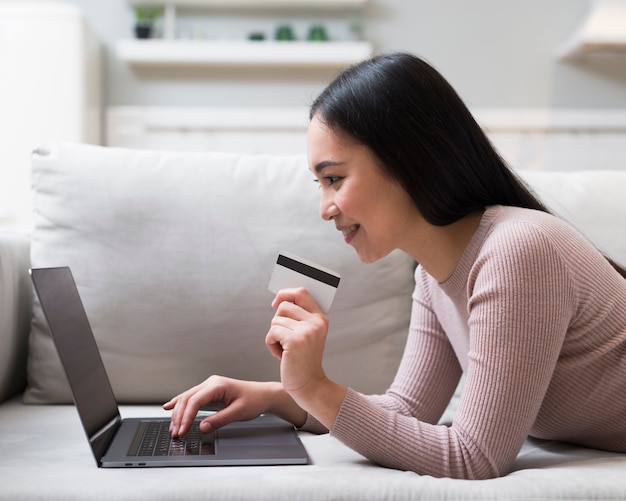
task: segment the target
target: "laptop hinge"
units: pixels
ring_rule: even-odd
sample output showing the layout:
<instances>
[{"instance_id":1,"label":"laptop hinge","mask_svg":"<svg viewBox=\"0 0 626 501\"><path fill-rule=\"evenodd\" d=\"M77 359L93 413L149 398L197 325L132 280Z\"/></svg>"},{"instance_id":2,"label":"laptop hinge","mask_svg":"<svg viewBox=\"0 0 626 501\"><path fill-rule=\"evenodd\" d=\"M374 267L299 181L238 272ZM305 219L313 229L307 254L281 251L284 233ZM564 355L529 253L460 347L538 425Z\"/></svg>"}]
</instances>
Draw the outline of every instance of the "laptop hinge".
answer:
<instances>
[{"instance_id":1,"label":"laptop hinge","mask_svg":"<svg viewBox=\"0 0 626 501\"><path fill-rule=\"evenodd\" d=\"M93 451L97 464L100 466L102 458L106 452L111 442L121 423L121 417L118 413L114 418L107 423L94 434L88 438Z\"/></svg>"}]
</instances>

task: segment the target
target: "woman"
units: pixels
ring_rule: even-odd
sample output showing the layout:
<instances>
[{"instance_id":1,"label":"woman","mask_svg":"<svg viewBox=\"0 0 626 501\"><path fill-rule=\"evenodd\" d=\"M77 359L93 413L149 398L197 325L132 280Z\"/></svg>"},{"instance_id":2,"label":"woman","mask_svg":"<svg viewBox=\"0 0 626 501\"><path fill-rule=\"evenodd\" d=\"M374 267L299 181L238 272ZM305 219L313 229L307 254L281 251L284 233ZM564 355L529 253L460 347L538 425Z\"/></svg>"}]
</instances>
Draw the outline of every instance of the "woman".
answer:
<instances>
[{"instance_id":1,"label":"woman","mask_svg":"<svg viewBox=\"0 0 626 501\"><path fill-rule=\"evenodd\" d=\"M321 362L329 320L304 288L279 291L273 302L276 312L265 340L270 352L281 361L281 383L259 383L213 377L164 404L172 411L172 435L184 435L200 407L212 401L223 401L226 408L203 421L201 429L206 432L235 420L250 419L265 411L275 413L303 429L329 432L357 451L384 466L437 476L477 479L506 475L527 436L567 441L594 448L626 452L626 281L620 268L610 262L567 224L552 216L504 164L451 86L432 67L413 55L398 53L373 58L345 71L314 101L307 140L308 161L321 186L320 212L323 219L333 222L363 262L373 262L399 247L418 261L409 339L394 382L385 395L365 396L326 378ZM436 425L464 372L467 378L458 410L451 426Z\"/></svg>"}]
</instances>

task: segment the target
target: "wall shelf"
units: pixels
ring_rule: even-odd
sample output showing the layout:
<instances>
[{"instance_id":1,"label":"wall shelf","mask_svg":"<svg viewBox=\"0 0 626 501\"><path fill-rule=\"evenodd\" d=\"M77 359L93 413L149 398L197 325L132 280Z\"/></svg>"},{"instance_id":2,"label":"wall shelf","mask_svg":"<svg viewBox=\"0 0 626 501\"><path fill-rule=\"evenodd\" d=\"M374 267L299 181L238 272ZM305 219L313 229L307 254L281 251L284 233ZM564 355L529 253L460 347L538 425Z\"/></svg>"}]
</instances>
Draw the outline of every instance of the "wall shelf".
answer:
<instances>
[{"instance_id":1,"label":"wall shelf","mask_svg":"<svg viewBox=\"0 0 626 501\"><path fill-rule=\"evenodd\" d=\"M148 40L120 40L117 45L118 56L123 60L134 65L170 65L260 67L277 66L300 67L329 67L350 65L371 56L373 47L367 42L313 42L295 41L291 42L269 41L252 42L248 41L207 41L172 39L150 39Z\"/></svg>"},{"instance_id":2,"label":"wall shelf","mask_svg":"<svg viewBox=\"0 0 626 501\"><path fill-rule=\"evenodd\" d=\"M126 0L129 5L153 5L157 4L164 5L168 4L177 6L188 7L218 8L239 9L257 9L298 8L314 10L327 9L337 9L360 8L366 4L368 0L159 0Z\"/></svg>"},{"instance_id":3,"label":"wall shelf","mask_svg":"<svg viewBox=\"0 0 626 501\"><path fill-rule=\"evenodd\" d=\"M556 55L561 59L568 60L584 59L591 56L596 57L617 56L623 58L626 54L626 0L596 0L591 4L591 9L582 23L566 42L558 48Z\"/></svg>"},{"instance_id":4,"label":"wall shelf","mask_svg":"<svg viewBox=\"0 0 626 501\"><path fill-rule=\"evenodd\" d=\"M164 5L163 22L163 38L119 40L117 44L117 53L121 60L133 65L150 66L219 66L242 67L287 67L292 68L315 67L341 67L356 63L371 56L373 52L372 46L369 42L357 40L305 41L277 41L273 40L253 41L242 39L227 40L218 38L213 40L181 38L177 37L177 7L210 8L218 8L233 11L248 9L296 9L300 11L320 12L324 10L343 11L363 8L368 0L125 0L130 6L147 5Z\"/></svg>"}]
</instances>

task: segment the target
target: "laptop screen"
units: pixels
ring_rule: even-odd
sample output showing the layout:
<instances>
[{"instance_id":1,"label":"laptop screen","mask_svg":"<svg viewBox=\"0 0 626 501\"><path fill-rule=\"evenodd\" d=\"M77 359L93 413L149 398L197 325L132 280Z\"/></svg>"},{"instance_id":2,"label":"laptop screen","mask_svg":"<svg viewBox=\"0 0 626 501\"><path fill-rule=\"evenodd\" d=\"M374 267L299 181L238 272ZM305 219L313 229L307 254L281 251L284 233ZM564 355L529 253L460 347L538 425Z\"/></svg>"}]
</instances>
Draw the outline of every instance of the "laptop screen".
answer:
<instances>
[{"instance_id":1,"label":"laptop screen","mask_svg":"<svg viewBox=\"0 0 626 501\"><path fill-rule=\"evenodd\" d=\"M32 269L31 276L71 388L76 406L86 433L97 457L101 456L103 452L98 444L103 443L101 433L109 428L111 423L120 419L118 408L115 398L74 280L69 267Z\"/></svg>"}]
</instances>

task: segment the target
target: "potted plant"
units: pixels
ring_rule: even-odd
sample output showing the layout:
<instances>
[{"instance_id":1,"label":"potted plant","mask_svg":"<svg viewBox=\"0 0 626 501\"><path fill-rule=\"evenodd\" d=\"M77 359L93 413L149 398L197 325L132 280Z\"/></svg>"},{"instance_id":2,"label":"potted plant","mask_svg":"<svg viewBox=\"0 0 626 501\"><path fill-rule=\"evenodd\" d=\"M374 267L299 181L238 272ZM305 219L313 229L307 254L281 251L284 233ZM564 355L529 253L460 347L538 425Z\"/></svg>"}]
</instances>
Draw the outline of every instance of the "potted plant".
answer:
<instances>
[{"instance_id":1,"label":"potted plant","mask_svg":"<svg viewBox=\"0 0 626 501\"><path fill-rule=\"evenodd\" d=\"M135 34L137 38L144 39L151 38L154 25L154 21L162 15L163 11L163 7L151 6L144 5L144 6L134 6L135 18Z\"/></svg>"}]
</instances>

